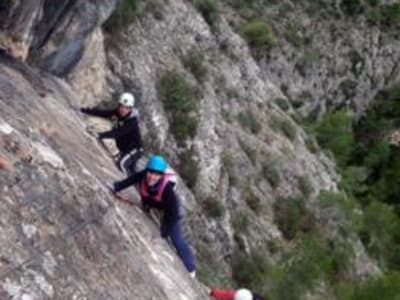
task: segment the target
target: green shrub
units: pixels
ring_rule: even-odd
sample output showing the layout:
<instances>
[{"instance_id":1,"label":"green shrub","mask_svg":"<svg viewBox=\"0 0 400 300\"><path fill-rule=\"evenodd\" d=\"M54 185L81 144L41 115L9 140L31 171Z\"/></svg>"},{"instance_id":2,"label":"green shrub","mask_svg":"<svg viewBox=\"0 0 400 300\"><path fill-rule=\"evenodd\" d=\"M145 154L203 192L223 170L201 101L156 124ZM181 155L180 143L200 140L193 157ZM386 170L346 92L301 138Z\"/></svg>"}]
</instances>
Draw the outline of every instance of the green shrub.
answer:
<instances>
[{"instance_id":1,"label":"green shrub","mask_svg":"<svg viewBox=\"0 0 400 300\"><path fill-rule=\"evenodd\" d=\"M384 300L398 300L400 293L400 272L390 272L378 277L370 278L366 280L353 283L348 282L344 283L337 287L336 292L337 299L346 300L373 300L377 299Z\"/></svg>"},{"instance_id":2,"label":"green shrub","mask_svg":"<svg viewBox=\"0 0 400 300\"><path fill-rule=\"evenodd\" d=\"M290 105L288 100L285 98L278 98L274 100L276 101L275 102L282 110L287 111L290 109Z\"/></svg>"},{"instance_id":3,"label":"green shrub","mask_svg":"<svg viewBox=\"0 0 400 300\"><path fill-rule=\"evenodd\" d=\"M283 266L284 274L278 285L278 290L276 299L303 299L302 295L308 290L316 286L317 283L324 279L332 278L345 267L346 263L343 264L340 260L343 259L343 254L337 251L333 245L319 235L314 233L303 238L290 253Z\"/></svg>"},{"instance_id":4,"label":"green shrub","mask_svg":"<svg viewBox=\"0 0 400 300\"><path fill-rule=\"evenodd\" d=\"M385 29L393 28L398 29L400 22L400 3L393 3L391 4L371 5L372 7L368 10L367 15L367 19L374 24L379 25Z\"/></svg>"},{"instance_id":5,"label":"green shrub","mask_svg":"<svg viewBox=\"0 0 400 300\"><path fill-rule=\"evenodd\" d=\"M198 265L198 267L196 271L196 277L198 277L200 282L207 285L208 286L232 286L233 282L230 280L229 276L224 276L219 273L221 273L219 269L214 266L216 265L203 263ZM198 251L199 252L202 250Z\"/></svg>"},{"instance_id":6,"label":"green shrub","mask_svg":"<svg viewBox=\"0 0 400 300\"><path fill-rule=\"evenodd\" d=\"M390 269L400 270L400 252L398 251L400 248L400 218L394 211L392 207L386 204L374 201L368 205L365 211L363 221L363 225L360 231L361 238L369 253L380 262L381 267L385 270Z\"/></svg>"},{"instance_id":7,"label":"green shrub","mask_svg":"<svg viewBox=\"0 0 400 300\"><path fill-rule=\"evenodd\" d=\"M331 150L340 166L346 165L350 159L355 147L355 140L350 117L346 113L342 111L333 112L327 113L322 121L316 126L315 131L317 140L320 145L325 148Z\"/></svg>"},{"instance_id":8,"label":"green shrub","mask_svg":"<svg viewBox=\"0 0 400 300\"><path fill-rule=\"evenodd\" d=\"M298 177L298 187L304 197L309 197L313 191L313 187L309 177L307 175L303 175L303 176Z\"/></svg>"},{"instance_id":9,"label":"green shrub","mask_svg":"<svg viewBox=\"0 0 400 300\"><path fill-rule=\"evenodd\" d=\"M298 47L302 46L303 42L303 39L301 34L302 30L300 24L290 22L286 27L285 36L286 38L293 46Z\"/></svg>"},{"instance_id":10,"label":"green shrub","mask_svg":"<svg viewBox=\"0 0 400 300\"><path fill-rule=\"evenodd\" d=\"M185 181L187 185L190 189L194 188L196 184L199 172L199 168L197 158L196 160L196 155L195 150L191 149L183 152L179 155L180 162L179 167L179 172L182 177Z\"/></svg>"},{"instance_id":11,"label":"green shrub","mask_svg":"<svg viewBox=\"0 0 400 300\"><path fill-rule=\"evenodd\" d=\"M261 21L253 21L249 22L242 27L241 32L242 35L246 40L251 47L262 49L268 49L276 45L275 38L269 26L265 23Z\"/></svg>"},{"instance_id":12,"label":"green shrub","mask_svg":"<svg viewBox=\"0 0 400 300\"><path fill-rule=\"evenodd\" d=\"M214 218L220 218L224 216L225 212L224 206L222 205L221 201L216 198L212 197L208 197L204 202L204 207L208 215Z\"/></svg>"},{"instance_id":13,"label":"green shrub","mask_svg":"<svg viewBox=\"0 0 400 300\"><path fill-rule=\"evenodd\" d=\"M183 142L188 138L194 137L198 126L197 109L197 100L195 98L189 85L181 74L176 71L169 71L161 78L159 86L164 106L167 112L167 116L170 122L171 130L178 142Z\"/></svg>"},{"instance_id":14,"label":"green shrub","mask_svg":"<svg viewBox=\"0 0 400 300\"><path fill-rule=\"evenodd\" d=\"M296 128L290 120L286 119L279 119L281 120L274 119L272 122L271 126L273 129L281 131L284 135L292 141L296 138L297 134L297 130Z\"/></svg>"},{"instance_id":15,"label":"green shrub","mask_svg":"<svg viewBox=\"0 0 400 300\"><path fill-rule=\"evenodd\" d=\"M370 196L383 202L393 205L393 206L400 217L400 208L398 205L398 200L400 196L400 185L399 181L400 175L400 148L393 148L387 163L382 166L371 175L369 179L371 182L373 179L373 184L370 183L369 188L369 192Z\"/></svg>"},{"instance_id":16,"label":"green shrub","mask_svg":"<svg viewBox=\"0 0 400 300\"><path fill-rule=\"evenodd\" d=\"M264 165L262 173L263 177L265 177L269 183L273 188L277 188L279 185L281 181L281 179L279 171L276 165L278 163L274 162L271 162Z\"/></svg>"},{"instance_id":17,"label":"green shrub","mask_svg":"<svg viewBox=\"0 0 400 300\"><path fill-rule=\"evenodd\" d=\"M345 190L348 194L356 196L363 196L367 192L368 188L366 184L368 177L368 172L367 168L363 167L354 166L350 166L342 171L342 180L340 184L340 187Z\"/></svg>"},{"instance_id":18,"label":"green shrub","mask_svg":"<svg viewBox=\"0 0 400 300\"><path fill-rule=\"evenodd\" d=\"M250 110L248 110L244 112L240 112L237 117L240 124L241 124L242 128L249 130L252 134L256 134L255 135L259 133L261 129L261 125L260 124L254 115Z\"/></svg>"},{"instance_id":19,"label":"green shrub","mask_svg":"<svg viewBox=\"0 0 400 300\"><path fill-rule=\"evenodd\" d=\"M185 68L188 69L199 82L202 82L204 78L207 73L207 70L204 64L204 57L201 53L194 50L190 50L184 57L183 55L182 61Z\"/></svg>"},{"instance_id":20,"label":"green shrub","mask_svg":"<svg viewBox=\"0 0 400 300\"><path fill-rule=\"evenodd\" d=\"M349 220L351 220L354 213L358 208L358 206L354 199L350 197L343 192L339 192L321 191L318 197L319 201L320 204L322 209L327 209L329 208L336 207L340 208L345 215L346 215Z\"/></svg>"},{"instance_id":21,"label":"green shrub","mask_svg":"<svg viewBox=\"0 0 400 300\"><path fill-rule=\"evenodd\" d=\"M260 211L261 207L261 202L259 198L254 194L250 186L250 182L249 185L249 187L245 190L244 194L244 198L247 204L253 211L257 213Z\"/></svg>"},{"instance_id":22,"label":"green shrub","mask_svg":"<svg viewBox=\"0 0 400 300\"><path fill-rule=\"evenodd\" d=\"M372 23L372 24L379 25L381 22L383 18L382 13L382 11L380 7L372 7L368 12L367 17L368 21Z\"/></svg>"},{"instance_id":23,"label":"green shrub","mask_svg":"<svg viewBox=\"0 0 400 300\"><path fill-rule=\"evenodd\" d=\"M143 1L139 0L124 0L119 2L113 13L105 23L104 26L105 30L112 32L116 32L125 26L129 25L134 19L138 12L139 4Z\"/></svg>"},{"instance_id":24,"label":"green shrub","mask_svg":"<svg viewBox=\"0 0 400 300\"><path fill-rule=\"evenodd\" d=\"M246 233L248 230L249 222L248 215L244 212L239 212L233 216L233 220L232 220L235 233Z\"/></svg>"},{"instance_id":25,"label":"green shrub","mask_svg":"<svg viewBox=\"0 0 400 300\"><path fill-rule=\"evenodd\" d=\"M350 16L354 16L363 13L365 9L365 7L363 4L362 0L341 0L340 5L341 10Z\"/></svg>"},{"instance_id":26,"label":"green shrub","mask_svg":"<svg viewBox=\"0 0 400 300\"><path fill-rule=\"evenodd\" d=\"M199 11L200 11L204 18L207 23L213 28L214 28L219 18L218 3L214 0L195 0L195 5Z\"/></svg>"},{"instance_id":27,"label":"green shrub","mask_svg":"<svg viewBox=\"0 0 400 300\"><path fill-rule=\"evenodd\" d=\"M365 158L364 161L365 166L370 169L376 169L383 165L387 163L389 163L391 152L389 143L386 141L381 141L374 144Z\"/></svg>"},{"instance_id":28,"label":"green shrub","mask_svg":"<svg viewBox=\"0 0 400 300\"><path fill-rule=\"evenodd\" d=\"M296 237L297 233L305 229L305 226L309 227L308 220L305 219L312 216L306 212L303 198L297 198L291 197L289 198L281 198L276 201L274 205L274 217L279 229L282 233L285 239L290 240L294 239Z\"/></svg>"},{"instance_id":29,"label":"green shrub","mask_svg":"<svg viewBox=\"0 0 400 300\"><path fill-rule=\"evenodd\" d=\"M258 150L254 149L244 142L242 142L240 143L241 147L246 154L249 159L253 165L255 165L257 161L257 151Z\"/></svg>"},{"instance_id":30,"label":"green shrub","mask_svg":"<svg viewBox=\"0 0 400 300\"><path fill-rule=\"evenodd\" d=\"M397 27L400 23L400 4L399 2L388 5L382 5L381 8L382 17L382 21L384 21L386 25L391 26L396 25Z\"/></svg>"},{"instance_id":31,"label":"green shrub","mask_svg":"<svg viewBox=\"0 0 400 300\"><path fill-rule=\"evenodd\" d=\"M241 252L235 252L232 258L231 262L233 278L239 286L245 286L251 289L259 291L261 286L265 285L265 273L267 272L269 265L264 254L260 252L256 252L246 255Z\"/></svg>"},{"instance_id":32,"label":"green shrub","mask_svg":"<svg viewBox=\"0 0 400 300\"><path fill-rule=\"evenodd\" d=\"M308 135L305 140L305 143L308 150L312 153L317 153L319 151L319 147L315 137L312 135Z\"/></svg>"},{"instance_id":33,"label":"green shrub","mask_svg":"<svg viewBox=\"0 0 400 300\"><path fill-rule=\"evenodd\" d=\"M234 159L232 156L232 154L227 151L224 151L222 155L222 167L228 175L229 181L231 185L235 185L237 182L237 178L234 167L235 169Z\"/></svg>"},{"instance_id":34,"label":"green shrub","mask_svg":"<svg viewBox=\"0 0 400 300\"><path fill-rule=\"evenodd\" d=\"M331 284L336 284L343 274L345 274L349 264L349 260L354 256L351 245L347 242L343 242L327 240L319 231L315 230L303 235L296 243L292 243L293 247L283 255L278 263L274 266L270 266L262 273L264 279L263 286L266 288L262 291L268 295L270 299L283 300L298 300L306 298L305 294L322 282L328 286Z\"/></svg>"},{"instance_id":35,"label":"green shrub","mask_svg":"<svg viewBox=\"0 0 400 300\"><path fill-rule=\"evenodd\" d=\"M366 148L366 152L361 152L360 155L367 155L370 149L377 143L381 143L385 134L391 129L397 127L397 120L400 115L400 85L395 85L385 91L381 91L375 100L373 105L364 117L360 120L355 129L356 135L360 141L362 148Z\"/></svg>"}]
</instances>

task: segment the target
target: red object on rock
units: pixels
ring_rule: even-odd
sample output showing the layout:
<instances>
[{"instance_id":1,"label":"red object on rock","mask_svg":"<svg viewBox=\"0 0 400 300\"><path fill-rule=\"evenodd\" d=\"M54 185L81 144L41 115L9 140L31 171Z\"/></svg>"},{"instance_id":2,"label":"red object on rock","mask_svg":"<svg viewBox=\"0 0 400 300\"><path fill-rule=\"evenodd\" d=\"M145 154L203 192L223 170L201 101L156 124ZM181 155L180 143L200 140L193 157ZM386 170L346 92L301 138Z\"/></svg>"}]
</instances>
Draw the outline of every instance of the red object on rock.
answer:
<instances>
[{"instance_id":1,"label":"red object on rock","mask_svg":"<svg viewBox=\"0 0 400 300\"><path fill-rule=\"evenodd\" d=\"M210 297L211 296L219 300L234 300L235 290L225 289L212 288L210 293Z\"/></svg>"}]
</instances>

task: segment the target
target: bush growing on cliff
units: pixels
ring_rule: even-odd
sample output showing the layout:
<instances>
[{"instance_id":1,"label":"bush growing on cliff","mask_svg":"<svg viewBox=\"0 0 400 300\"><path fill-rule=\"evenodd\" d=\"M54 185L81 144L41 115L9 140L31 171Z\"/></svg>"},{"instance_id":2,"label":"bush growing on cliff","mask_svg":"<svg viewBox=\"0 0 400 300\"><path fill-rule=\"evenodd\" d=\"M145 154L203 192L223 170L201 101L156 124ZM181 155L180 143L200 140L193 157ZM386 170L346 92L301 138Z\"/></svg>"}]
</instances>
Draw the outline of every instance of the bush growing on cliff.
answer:
<instances>
[{"instance_id":1,"label":"bush growing on cliff","mask_svg":"<svg viewBox=\"0 0 400 300\"><path fill-rule=\"evenodd\" d=\"M253 289L258 291L265 283L265 274L268 268L268 263L267 263L265 254L261 252L254 252L249 255L245 255L236 251L233 256L231 261L233 277L236 282L242 286L246 286Z\"/></svg>"},{"instance_id":2,"label":"bush growing on cliff","mask_svg":"<svg viewBox=\"0 0 400 300\"><path fill-rule=\"evenodd\" d=\"M355 283L346 282L336 286L336 293L337 299L346 300L373 300L377 299L384 300L390 300L399 299L400 291L400 272L391 272L374 278L370 278L364 281L360 281Z\"/></svg>"},{"instance_id":3,"label":"bush growing on cliff","mask_svg":"<svg viewBox=\"0 0 400 300\"><path fill-rule=\"evenodd\" d=\"M315 232L304 237L288 254L282 265L282 277L277 279L277 288L273 291L274 299L284 300L285 299L302 299L305 292L314 287L323 279L326 281L334 281L336 276L346 268L347 261L345 257L352 257L345 245L337 245L325 239L319 234Z\"/></svg>"},{"instance_id":4,"label":"bush growing on cliff","mask_svg":"<svg viewBox=\"0 0 400 300\"><path fill-rule=\"evenodd\" d=\"M248 229L249 223L250 222L249 219L248 214L247 214L244 212L239 212L232 218L233 220L233 227L236 235L237 234L246 233Z\"/></svg>"},{"instance_id":5,"label":"bush growing on cliff","mask_svg":"<svg viewBox=\"0 0 400 300\"><path fill-rule=\"evenodd\" d=\"M382 15L382 21L387 25L391 26L395 25L396 26L400 25L400 3L397 2L392 4L383 6L381 7Z\"/></svg>"},{"instance_id":6,"label":"bush growing on cliff","mask_svg":"<svg viewBox=\"0 0 400 300\"><path fill-rule=\"evenodd\" d=\"M327 113L322 121L316 126L315 131L317 140L320 145L325 148L331 150L340 166L346 165L350 159L355 147L355 140L351 120L349 116L345 112L341 111Z\"/></svg>"},{"instance_id":7,"label":"bush growing on cliff","mask_svg":"<svg viewBox=\"0 0 400 300\"><path fill-rule=\"evenodd\" d=\"M306 210L305 206L305 202L304 198L300 197L290 197L288 198L281 198L276 201L273 206L274 210L274 219L277 224L279 229L282 233L285 239L292 240L296 237L299 232L306 232L310 230L314 227L314 221L311 214Z\"/></svg>"},{"instance_id":8,"label":"bush growing on cliff","mask_svg":"<svg viewBox=\"0 0 400 300\"><path fill-rule=\"evenodd\" d=\"M255 135L259 133L261 129L261 125L253 113L249 110L248 110L244 112L240 112L237 117L238 120L242 128L249 130L252 134L256 134Z\"/></svg>"},{"instance_id":9,"label":"bush growing on cliff","mask_svg":"<svg viewBox=\"0 0 400 300\"><path fill-rule=\"evenodd\" d=\"M186 81L183 75L175 70L166 73L161 79L159 83L161 97L165 107L170 124L171 130L178 142L184 142L186 139L194 137L198 126L197 109L197 101L189 85Z\"/></svg>"},{"instance_id":10,"label":"bush growing on cliff","mask_svg":"<svg viewBox=\"0 0 400 300\"><path fill-rule=\"evenodd\" d=\"M296 138L297 134L297 130L294 124L288 119L273 119L271 125L271 126L274 130L278 130L282 132L286 137L292 141Z\"/></svg>"},{"instance_id":11,"label":"bush growing on cliff","mask_svg":"<svg viewBox=\"0 0 400 300\"><path fill-rule=\"evenodd\" d=\"M276 160L271 162L267 162L263 167L262 171L262 175L269 183L273 188L277 188L279 185L281 181L281 177L278 168Z\"/></svg>"},{"instance_id":12,"label":"bush growing on cliff","mask_svg":"<svg viewBox=\"0 0 400 300\"><path fill-rule=\"evenodd\" d=\"M384 4L377 6L372 7L369 11L367 16L368 20L374 24L382 26L388 28L397 28L400 24L400 3L393 3L391 4Z\"/></svg>"},{"instance_id":13,"label":"bush growing on cliff","mask_svg":"<svg viewBox=\"0 0 400 300\"><path fill-rule=\"evenodd\" d=\"M219 17L218 5L216 1L214 0L195 0L195 5L199 11L200 11L203 16L205 20L210 26L210 27L214 28Z\"/></svg>"},{"instance_id":14,"label":"bush growing on cliff","mask_svg":"<svg viewBox=\"0 0 400 300\"><path fill-rule=\"evenodd\" d=\"M274 46L276 42L275 43L275 38L269 26L265 23L261 21L253 21L245 24L241 29L242 36L244 37L250 46L255 48L262 49L268 49Z\"/></svg>"},{"instance_id":15,"label":"bush growing on cliff","mask_svg":"<svg viewBox=\"0 0 400 300\"><path fill-rule=\"evenodd\" d=\"M204 57L201 53L194 50L190 50L186 55L182 57L182 61L185 68L188 69L199 82L202 82L204 78L207 73L207 70L204 64Z\"/></svg>"},{"instance_id":16,"label":"bush growing on cliff","mask_svg":"<svg viewBox=\"0 0 400 300\"><path fill-rule=\"evenodd\" d=\"M255 195L250 186L251 186L251 183L249 183L248 187L244 192L243 196L247 204L255 213L259 213L261 208L261 202L259 198Z\"/></svg>"},{"instance_id":17,"label":"bush growing on cliff","mask_svg":"<svg viewBox=\"0 0 400 300\"><path fill-rule=\"evenodd\" d=\"M350 16L354 16L362 13L366 8L362 0L341 0L340 5L340 7L342 10L343 11Z\"/></svg>"},{"instance_id":18,"label":"bush growing on cliff","mask_svg":"<svg viewBox=\"0 0 400 300\"><path fill-rule=\"evenodd\" d=\"M223 217L225 213L225 209L221 201L219 200L215 197L208 197L204 202L204 207L208 215L214 218L219 218Z\"/></svg>"},{"instance_id":19,"label":"bush growing on cliff","mask_svg":"<svg viewBox=\"0 0 400 300\"><path fill-rule=\"evenodd\" d=\"M381 267L385 270L389 269L400 270L400 218L397 216L392 207L386 204L375 201L369 204L365 211L363 219L363 225L360 230L360 237L370 254L379 262Z\"/></svg>"},{"instance_id":20,"label":"bush growing on cliff","mask_svg":"<svg viewBox=\"0 0 400 300\"><path fill-rule=\"evenodd\" d=\"M298 187L304 197L309 197L313 191L313 187L310 179L307 175L303 175L303 176L298 177Z\"/></svg>"},{"instance_id":21,"label":"bush growing on cliff","mask_svg":"<svg viewBox=\"0 0 400 300\"><path fill-rule=\"evenodd\" d=\"M105 29L109 31L115 31L127 25L132 22L138 11L139 5L142 0L124 0L119 2L113 13L104 25Z\"/></svg>"}]
</instances>

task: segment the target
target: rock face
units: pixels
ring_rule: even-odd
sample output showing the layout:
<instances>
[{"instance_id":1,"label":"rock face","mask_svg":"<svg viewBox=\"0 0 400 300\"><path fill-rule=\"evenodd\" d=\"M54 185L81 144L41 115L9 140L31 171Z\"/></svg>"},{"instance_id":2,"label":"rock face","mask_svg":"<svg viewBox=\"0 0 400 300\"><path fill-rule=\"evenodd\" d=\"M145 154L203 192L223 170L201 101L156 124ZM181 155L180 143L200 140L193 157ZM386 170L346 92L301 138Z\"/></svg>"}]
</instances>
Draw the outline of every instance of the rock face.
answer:
<instances>
[{"instance_id":1,"label":"rock face","mask_svg":"<svg viewBox=\"0 0 400 300\"><path fill-rule=\"evenodd\" d=\"M400 71L398 63L400 55L399 41L395 33L390 33L388 29L382 30L362 19L347 18L341 17L341 21L329 20L321 23L318 17L310 18L298 8L288 13L282 28L294 27L298 41L309 40L309 42L301 47L293 47L293 42L283 42L283 46L272 50L269 58L262 61L262 68L268 78L283 89L286 95L304 116L321 116L331 107L342 107L351 110L357 118L361 116L379 91L397 81Z\"/></svg>"},{"instance_id":2,"label":"rock face","mask_svg":"<svg viewBox=\"0 0 400 300\"><path fill-rule=\"evenodd\" d=\"M86 0L4 1L0 4L0 208L3 217L0 221L0 299L206 299L202 286L188 277L176 256L165 241L152 238L159 233L154 224L137 209L116 202L108 195L103 183L121 178L106 153L86 131L87 121L71 110L71 105L91 106L111 99L123 90L135 92L148 153L161 151L168 154L173 168L182 165L181 153L191 146L198 169L196 183L190 189L184 186L185 177L179 184L186 215L185 227L200 263L212 263L226 276L230 275L229 259L236 248L244 252L259 248L274 260L274 252L265 245L272 243L278 248L290 246L278 228L273 208L277 200L303 195L301 182L308 184L307 206L312 207L320 190L336 191L339 179L333 161L317 149L308 135L277 102L283 99L293 109L292 100L308 93L298 110L306 116L313 112L322 113L331 105L346 105L359 114L367 107L375 92L396 77L399 46L392 48L379 31L365 32L362 23L340 39L319 35L324 25L311 23L316 33L314 46L321 54L321 61L301 68L298 63L306 53L297 53L295 48L286 42L258 62L254 60L247 45L222 14L217 32L213 31L189 0L151 1L153 6L143 8L133 22L121 30L104 33L101 27L116 6L117 0ZM182 146L176 141L159 89L160 79L172 69L184 75L197 96L199 124L195 137ZM360 242L356 239L353 246L356 257L354 275L360 277L380 271L366 254ZM206 76L200 81L181 60L193 50L202 53ZM220 217L210 217L206 204L209 199L217 199L224 209ZM238 222L244 216L250 221L245 231ZM343 86L344 78L353 78L356 85ZM361 60L349 65L349 52ZM356 56L355 49L369 48ZM330 216L322 216L328 227ZM253 120L254 128L242 119Z\"/></svg>"},{"instance_id":3,"label":"rock face","mask_svg":"<svg viewBox=\"0 0 400 300\"><path fill-rule=\"evenodd\" d=\"M39 82L34 83L20 72L36 72L18 62L3 59L0 65L0 140L1 144L0 155L3 165L0 171L1 215L0 234L1 238L0 289L0 299L201 299L205 299L201 286L190 278L174 252L166 242L159 237L158 228L137 209L117 202L108 194L104 184L121 177L104 151L86 131L81 117L71 111L69 101L74 98L74 93L65 81L47 76L35 77ZM36 85L46 90L46 95L39 95Z\"/></svg>"}]
</instances>

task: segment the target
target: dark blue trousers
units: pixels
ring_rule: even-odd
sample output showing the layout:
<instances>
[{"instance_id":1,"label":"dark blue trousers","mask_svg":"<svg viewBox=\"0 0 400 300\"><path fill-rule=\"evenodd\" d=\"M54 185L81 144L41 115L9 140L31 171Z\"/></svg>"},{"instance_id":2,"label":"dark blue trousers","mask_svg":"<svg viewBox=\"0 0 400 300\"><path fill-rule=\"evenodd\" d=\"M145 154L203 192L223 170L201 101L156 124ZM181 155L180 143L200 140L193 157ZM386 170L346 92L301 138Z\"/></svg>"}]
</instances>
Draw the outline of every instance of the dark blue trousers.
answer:
<instances>
[{"instance_id":1,"label":"dark blue trousers","mask_svg":"<svg viewBox=\"0 0 400 300\"><path fill-rule=\"evenodd\" d=\"M189 272L195 271L195 261L194 256L188 244L184 238L182 232L181 225L180 221L176 221L171 224L166 225L165 222L162 223L161 230L162 237L167 238L168 236L171 240L173 245L177 251L178 255L182 261L184 265Z\"/></svg>"}]
</instances>

